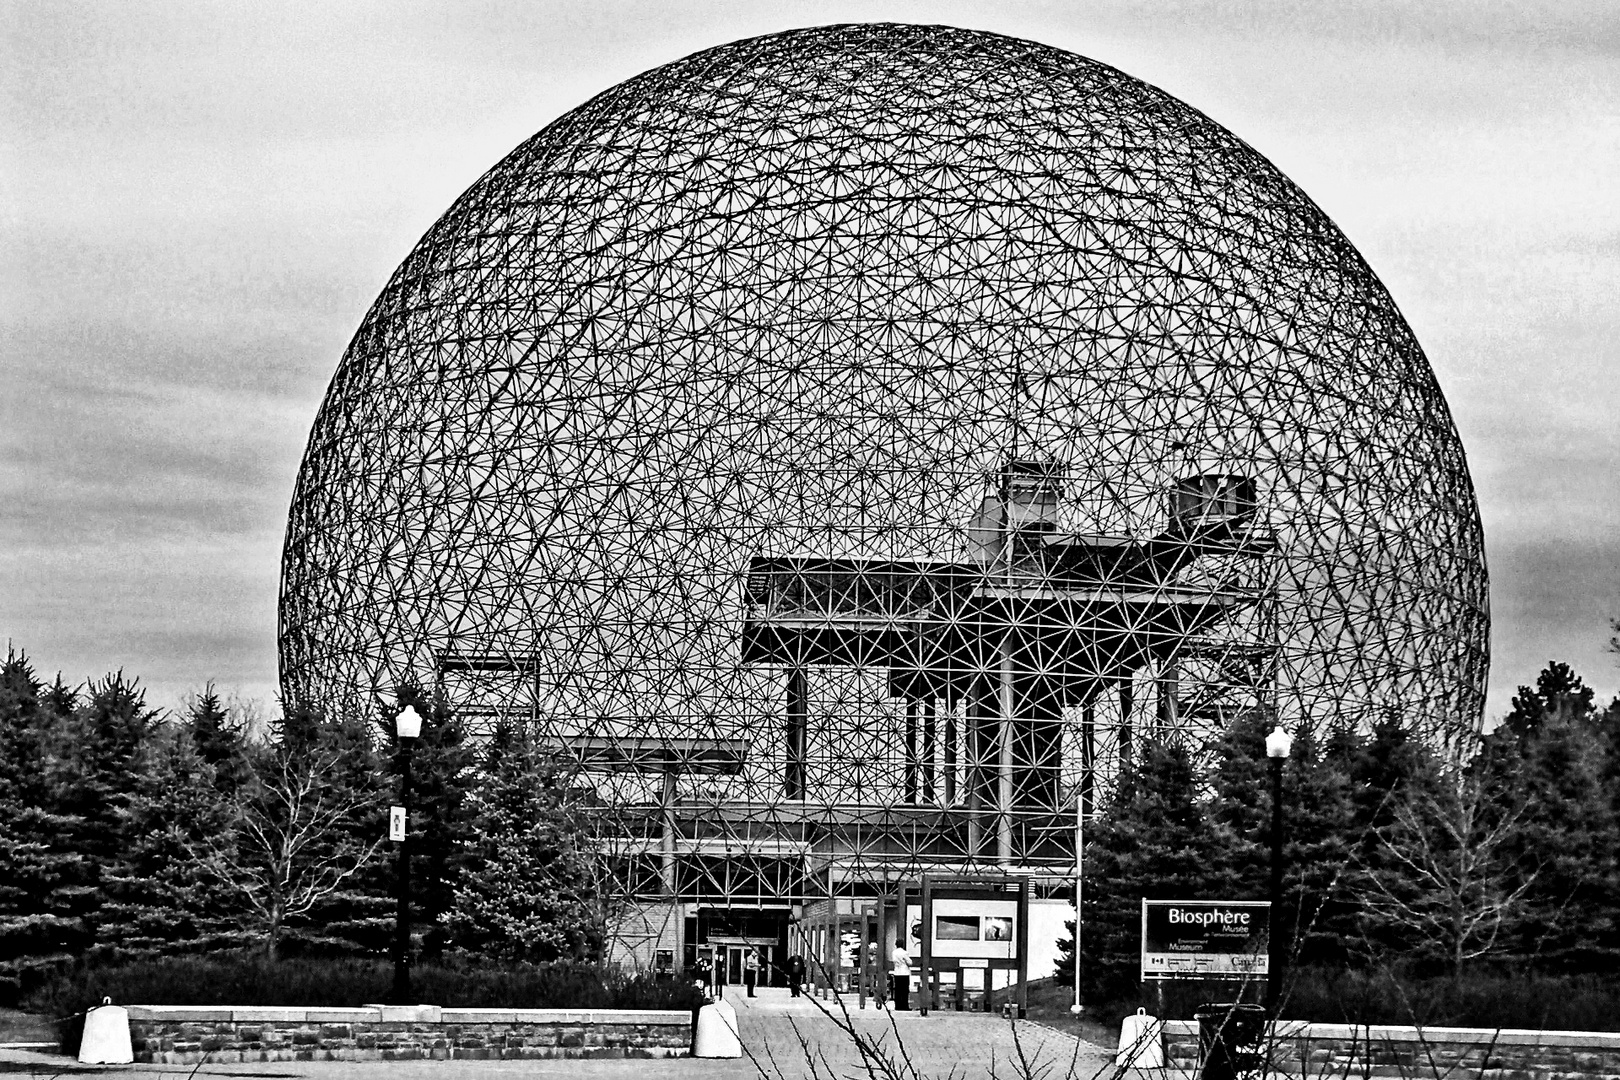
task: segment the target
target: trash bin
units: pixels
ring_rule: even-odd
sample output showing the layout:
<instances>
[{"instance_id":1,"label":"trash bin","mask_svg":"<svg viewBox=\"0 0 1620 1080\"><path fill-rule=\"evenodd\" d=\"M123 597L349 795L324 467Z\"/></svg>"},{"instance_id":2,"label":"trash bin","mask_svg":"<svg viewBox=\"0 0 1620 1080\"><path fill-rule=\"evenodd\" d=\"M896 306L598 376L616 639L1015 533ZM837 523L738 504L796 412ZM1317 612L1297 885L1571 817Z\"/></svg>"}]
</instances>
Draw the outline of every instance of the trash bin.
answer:
<instances>
[{"instance_id":1,"label":"trash bin","mask_svg":"<svg viewBox=\"0 0 1620 1080\"><path fill-rule=\"evenodd\" d=\"M1265 1062L1266 1010L1257 1004L1212 1003L1199 1006L1195 1012L1199 1027L1199 1080L1248 1080L1262 1076Z\"/></svg>"}]
</instances>

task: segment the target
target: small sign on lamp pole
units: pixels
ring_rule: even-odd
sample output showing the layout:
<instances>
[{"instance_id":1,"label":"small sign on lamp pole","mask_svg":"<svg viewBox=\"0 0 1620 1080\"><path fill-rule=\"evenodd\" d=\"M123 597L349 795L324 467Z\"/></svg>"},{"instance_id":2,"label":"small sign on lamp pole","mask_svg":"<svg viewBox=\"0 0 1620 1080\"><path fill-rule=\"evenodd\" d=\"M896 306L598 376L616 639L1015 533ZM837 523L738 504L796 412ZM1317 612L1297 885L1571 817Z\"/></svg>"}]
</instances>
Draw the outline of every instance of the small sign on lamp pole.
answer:
<instances>
[{"instance_id":1,"label":"small sign on lamp pole","mask_svg":"<svg viewBox=\"0 0 1620 1080\"><path fill-rule=\"evenodd\" d=\"M406 810L404 806L394 805L389 807L389 841L400 842L405 841L406 827Z\"/></svg>"}]
</instances>

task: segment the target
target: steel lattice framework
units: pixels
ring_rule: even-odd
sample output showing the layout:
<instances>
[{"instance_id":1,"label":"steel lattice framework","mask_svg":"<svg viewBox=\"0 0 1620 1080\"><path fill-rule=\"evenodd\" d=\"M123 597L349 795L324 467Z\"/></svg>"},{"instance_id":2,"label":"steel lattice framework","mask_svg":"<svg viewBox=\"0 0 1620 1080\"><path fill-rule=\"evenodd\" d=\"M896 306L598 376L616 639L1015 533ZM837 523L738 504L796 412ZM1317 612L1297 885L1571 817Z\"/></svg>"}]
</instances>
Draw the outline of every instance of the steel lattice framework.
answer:
<instances>
[{"instance_id":1,"label":"steel lattice framework","mask_svg":"<svg viewBox=\"0 0 1620 1080\"><path fill-rule=\"evenodd\" d=\"M1190 107L1103 64L1034 43L941 27L858 25L782 33L705 51L620 84L543 129L472 186L418 244L376 301L343 358L315 423L291 508L281 591L281 674L286 699L372 714L404 684L436 686L469 723L518 718L582 766L646 895L794 899L924 870L1070 866L1076 800L1096 799L1144 736L1204 742L1236 714L1259 709L1298 729L1398 716L1439 739L1477 728L1487 665L1487 584L1477 510L1461 446L1425 356L1382 285L1328 218L1254 150Z\"/></svg>"}]
</instances>

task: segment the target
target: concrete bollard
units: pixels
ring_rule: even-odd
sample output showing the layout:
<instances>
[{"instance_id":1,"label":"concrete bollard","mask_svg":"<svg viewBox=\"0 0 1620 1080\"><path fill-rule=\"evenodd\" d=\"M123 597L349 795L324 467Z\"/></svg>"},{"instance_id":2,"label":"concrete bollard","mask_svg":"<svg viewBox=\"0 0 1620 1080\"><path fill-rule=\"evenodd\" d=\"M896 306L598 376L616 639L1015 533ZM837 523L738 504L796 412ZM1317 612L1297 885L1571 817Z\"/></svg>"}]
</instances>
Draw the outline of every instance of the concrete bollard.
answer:
<instances>
[{"instance_id":1,"label":"concrete bollard","mask_svg":"<svg viewBox=\"0 0 1620 1080\"><path fill-rule=\"evenodd\" d=\"M1126 1068L1162 1068L1164 1064L1162 1041L1162 1022L1139 1008L1136 1014L1124 1016L1116 1060L1116 1066Z\"/></svg>"},{"instance_id":2,"label":"concrete bollard","mask_svg":"<svg viewBox=\"0 0 1620 1080\"><path fill-rule=\"evenodd\" d=\"M110 998L104 998L104 1004L90 1008L86 1014L78 1060L81 1064L121 1064L134 1062L127 1009L111 1004Z\"/></svg>"},{"instance_id":3,"label":"concrete bollard","mask_svg":"<svg viewBox=\"0 0 1620 1080\"><path fill-rule=\"evenodd\" d=\"M738 1058L742 1056L742 1052L734 1007L722 1000L703 1006L699 1012L694 1032L692 1056L698 1058Z\"/></svg>"}]
</instances>

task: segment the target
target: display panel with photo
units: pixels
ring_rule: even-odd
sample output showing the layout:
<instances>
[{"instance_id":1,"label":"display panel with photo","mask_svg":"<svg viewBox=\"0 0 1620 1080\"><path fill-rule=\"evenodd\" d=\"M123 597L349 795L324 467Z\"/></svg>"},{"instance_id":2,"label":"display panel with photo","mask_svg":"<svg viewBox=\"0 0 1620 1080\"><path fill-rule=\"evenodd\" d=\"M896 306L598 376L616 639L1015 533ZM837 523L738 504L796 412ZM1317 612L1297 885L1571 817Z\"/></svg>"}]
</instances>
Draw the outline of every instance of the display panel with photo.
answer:
<instances>
[{"instance_id":1,"label":"display panel with photo","mask_svg":"<svg viewBox=\"0 0 1620 1080\"><path fill-rule=\"evenodd\" d=\"M980 918L975 915L936 915L936 928L935 937L939 940L978 941L980 932Z\"/></svg>"}]
</instances>

